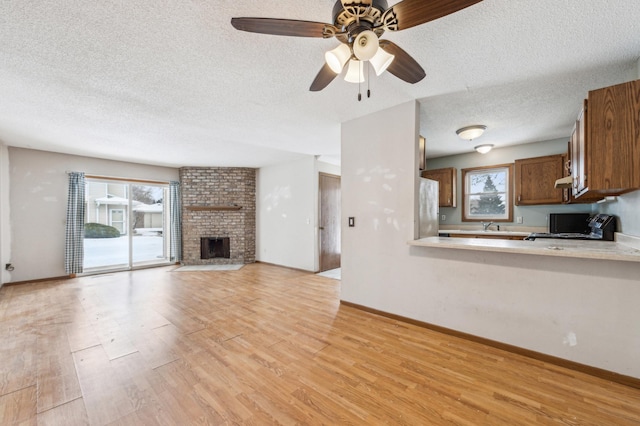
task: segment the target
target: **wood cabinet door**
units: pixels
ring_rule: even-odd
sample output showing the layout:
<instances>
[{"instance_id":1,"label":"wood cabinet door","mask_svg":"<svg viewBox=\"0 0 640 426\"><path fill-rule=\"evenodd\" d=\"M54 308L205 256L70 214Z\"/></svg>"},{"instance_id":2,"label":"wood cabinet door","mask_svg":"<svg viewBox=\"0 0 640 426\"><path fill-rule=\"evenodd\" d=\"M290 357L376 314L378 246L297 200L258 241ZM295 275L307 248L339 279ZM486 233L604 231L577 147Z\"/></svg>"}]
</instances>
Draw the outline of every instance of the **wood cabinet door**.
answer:
<instances>
[{"instance_id":1,"label":"wood cabinet door","mask_svg":"<svg viewBox=\"0 0 640 426\"><path fill-rule=\"evenodd\" d=\"M561 204L563 200L562 194L562 190L554 187L555 181L564 176L564 157L562 154L554 155L524 159L515 160L515 205L524 205Z\"/></svg>"},{"instance_id":2,"label":"wood cabinet door","mask_svg":"<svg viewBox=\"0 0 640 426\"><path fill-rule=\"evenodd\" d=\"M640 113L640 80L629 82L589 92L588 124L587 153L587 185L590 190L596 190L603 194L623 193L640 187Z\"/></svg>"},{"instance_id":3,"label":"wood cabinet door","mask_svg":"<svg viewBox=\"0 0 640 426\"><path fill-rule=\"evenodd\" d=\"M437 181L439 184L439 207L456 207L457 168L444 168L442 169L426 170L422 172L422 177Z\"/></svg>"}]
</instances>

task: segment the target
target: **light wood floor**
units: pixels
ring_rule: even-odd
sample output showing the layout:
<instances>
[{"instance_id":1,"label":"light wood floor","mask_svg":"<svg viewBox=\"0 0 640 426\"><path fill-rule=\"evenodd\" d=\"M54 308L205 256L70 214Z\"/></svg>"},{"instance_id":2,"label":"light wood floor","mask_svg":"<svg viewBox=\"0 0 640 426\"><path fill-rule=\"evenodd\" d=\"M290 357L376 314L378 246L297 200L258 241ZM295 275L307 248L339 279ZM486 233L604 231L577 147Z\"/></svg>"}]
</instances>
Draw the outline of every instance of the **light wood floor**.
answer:
<instances>
[{"instance_id":1,"label":"light wood floor","mask_svg":"<svg viewBox=\"0 0 640 426\"><path fill-rule=\"evenodd\" d=\"M6 286L0 290L0 424L102 425L281 424L373 425L378 424L437 425L441 424L488 425L564 424L569 425L640 425L640 394L639 390L379 316L339 304L339 281L270 265L254 264L237 271L172 272L172 267L85 277L70 280Z\"/></svg>"}]
</instances>

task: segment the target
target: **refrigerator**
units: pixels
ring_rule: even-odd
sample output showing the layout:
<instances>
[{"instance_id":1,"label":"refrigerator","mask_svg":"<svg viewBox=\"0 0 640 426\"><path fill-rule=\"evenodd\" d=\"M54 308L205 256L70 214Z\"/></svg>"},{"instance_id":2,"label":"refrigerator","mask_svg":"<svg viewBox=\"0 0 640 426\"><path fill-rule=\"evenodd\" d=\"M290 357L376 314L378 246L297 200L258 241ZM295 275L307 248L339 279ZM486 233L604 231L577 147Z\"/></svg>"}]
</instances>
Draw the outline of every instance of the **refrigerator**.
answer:
<instances>
[{"instance_id":1,"label":"refrigerator","mask_svg":"<svg viewBox=\"0 0 640 426\"><path fill-rule=\"evenodd\" d=\"M431 236L438 236L439 226L438 216L439 192L439 185L437 181L432 180L420 177L419 192L419 238L423 238Z\"/></svg>"}]
</instances>

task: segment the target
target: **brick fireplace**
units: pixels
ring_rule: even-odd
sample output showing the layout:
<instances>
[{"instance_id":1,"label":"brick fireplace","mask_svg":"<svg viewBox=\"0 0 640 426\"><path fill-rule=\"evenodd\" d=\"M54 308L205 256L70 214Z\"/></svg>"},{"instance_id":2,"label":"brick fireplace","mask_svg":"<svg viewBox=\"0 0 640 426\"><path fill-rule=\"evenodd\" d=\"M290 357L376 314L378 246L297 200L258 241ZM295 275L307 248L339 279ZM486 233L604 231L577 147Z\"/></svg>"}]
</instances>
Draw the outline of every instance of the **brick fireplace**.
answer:
<instances>
[{"instance_id":1,"label":"brick fireplace","mask_svg":"<svg viewBox=\"0 0 640 426\"><path fill-rule=\"evenodd\" d=\"M255 262L256 212L256 170L251 168L218 168L186 167L180 169L181 194L182 200L183 264L188 265L217 264L243 264ZM210 249L204 250L204 244L211 244L212 248L220 240L229 245L227 250Z\"/></svg>"}]
</instances>

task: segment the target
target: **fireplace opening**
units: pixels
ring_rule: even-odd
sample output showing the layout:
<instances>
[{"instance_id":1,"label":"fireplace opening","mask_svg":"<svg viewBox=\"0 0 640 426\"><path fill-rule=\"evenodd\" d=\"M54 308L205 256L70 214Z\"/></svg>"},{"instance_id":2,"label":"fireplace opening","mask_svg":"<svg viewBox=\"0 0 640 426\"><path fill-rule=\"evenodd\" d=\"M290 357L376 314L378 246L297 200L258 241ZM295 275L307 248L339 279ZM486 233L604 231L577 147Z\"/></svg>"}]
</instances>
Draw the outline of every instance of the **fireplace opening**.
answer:
<instances>
[{"instance_id":1,"label":"fireplace opening","mask_svg":"<svg viewBox=\"0 0 640 426\"><path fill-rule=\"evenodd\" d=\"M224 258L230 258L230 237L201 237L201 259Z\"/></svg>"}]
</instances>

